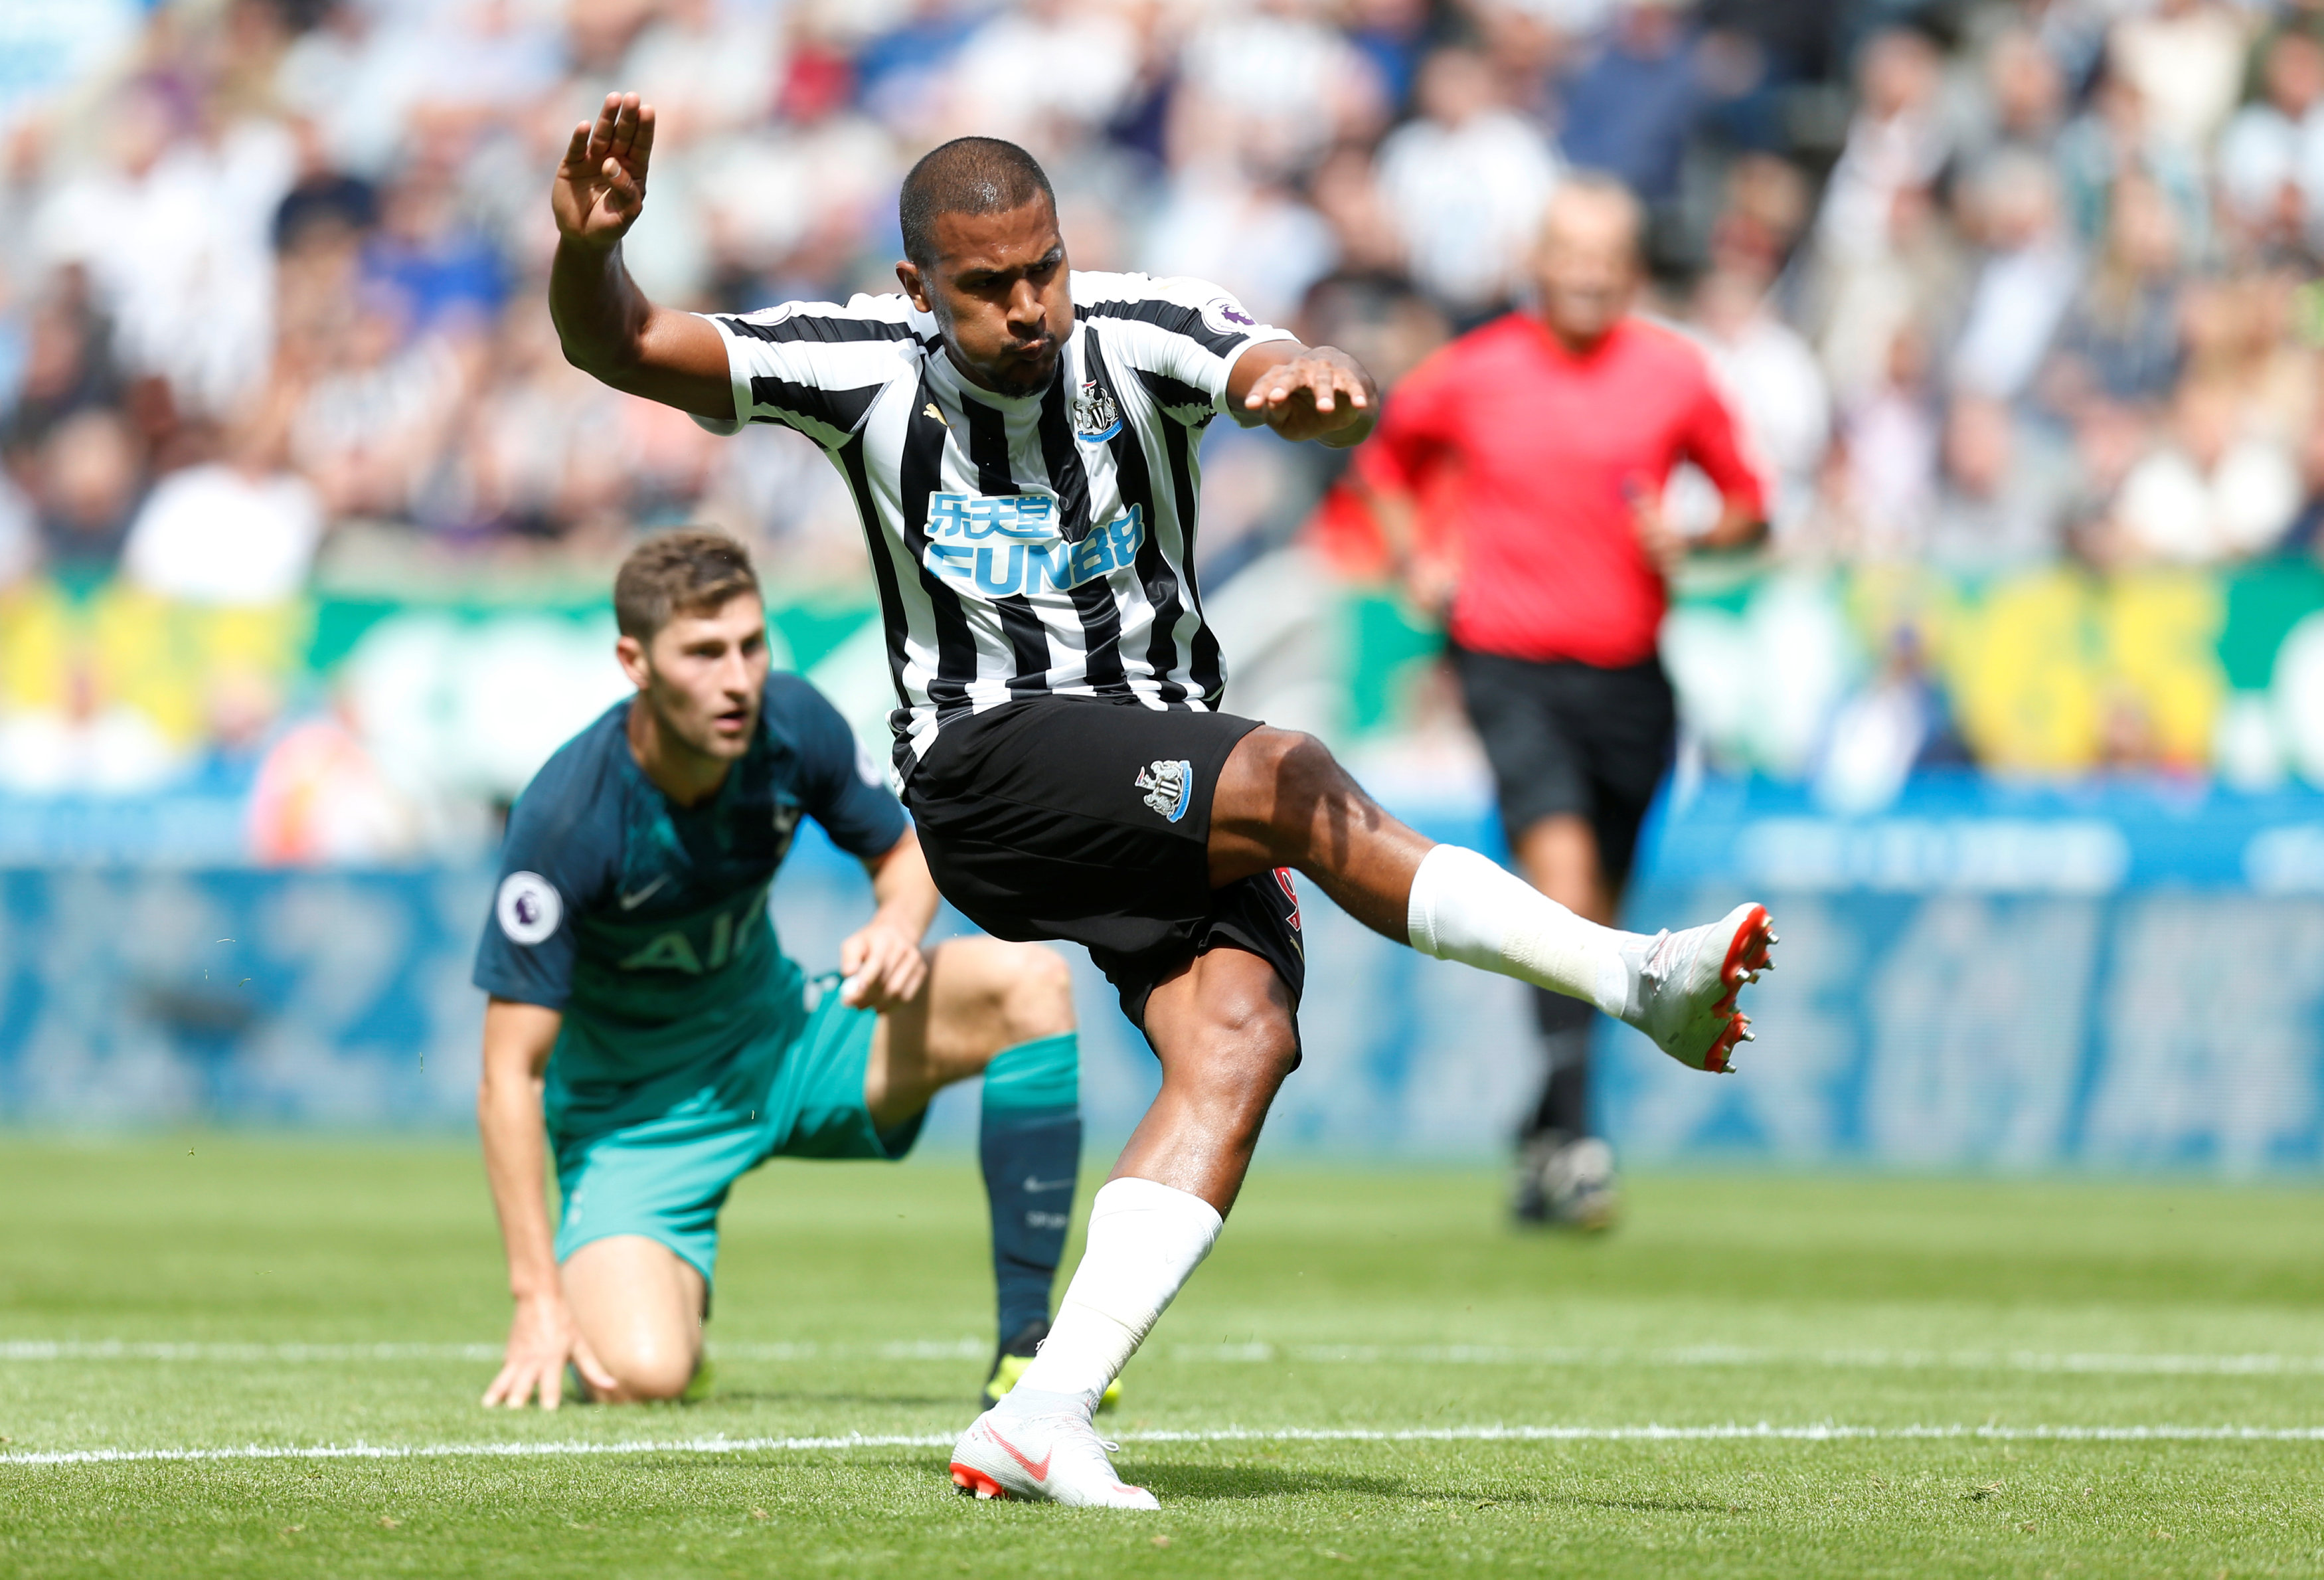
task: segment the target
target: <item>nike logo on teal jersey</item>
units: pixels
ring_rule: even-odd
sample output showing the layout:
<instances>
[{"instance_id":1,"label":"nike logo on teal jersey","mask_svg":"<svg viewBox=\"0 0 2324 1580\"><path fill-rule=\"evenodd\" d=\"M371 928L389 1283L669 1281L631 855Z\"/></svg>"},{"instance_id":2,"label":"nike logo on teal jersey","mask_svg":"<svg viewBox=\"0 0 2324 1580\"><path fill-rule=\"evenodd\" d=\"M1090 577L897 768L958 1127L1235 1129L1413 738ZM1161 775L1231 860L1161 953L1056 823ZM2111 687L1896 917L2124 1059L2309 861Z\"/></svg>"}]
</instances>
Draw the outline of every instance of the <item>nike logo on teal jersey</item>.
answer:
<instances>
[{"instance_id":1,"label":"nike logo on teal jersey","mask_svg":"<svg viewBox=\"0 0 2324 1580\"><path fill-rule=\"evenodd\" d=\"M633 893L622 893L617 899L621 909L625 911L635 909L667 882L669 874L664 873L642 889Z\"/></svg>"}]
</instances>

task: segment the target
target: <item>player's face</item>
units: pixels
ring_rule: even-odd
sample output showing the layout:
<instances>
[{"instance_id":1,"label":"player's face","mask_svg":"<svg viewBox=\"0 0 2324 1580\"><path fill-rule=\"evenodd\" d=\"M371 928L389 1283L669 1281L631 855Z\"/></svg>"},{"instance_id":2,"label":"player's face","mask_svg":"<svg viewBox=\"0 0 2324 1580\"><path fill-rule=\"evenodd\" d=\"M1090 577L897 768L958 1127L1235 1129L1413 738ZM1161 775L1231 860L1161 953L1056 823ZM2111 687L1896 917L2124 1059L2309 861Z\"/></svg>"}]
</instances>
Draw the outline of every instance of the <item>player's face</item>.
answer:
<instances>
[{"instance_id":1,"label":"player's face","mask_svg":"<svg viewBox=\"0 0 2324 1580\"><path fill-rule=\"evenodd\" d=\"M1563 194L1551 204L1535 260L1541 315L1555 333L1569 343L1587 346L1603 336L1629 309L1637 282L1637 212L1627 201L1610 193L1580 191Z\"/></svg>"},{"instance_id":2,"label":"player's face","mask_svg":"<svg viewBox=\"0 0 2324 1580\"><path fill-rule=\"evenodd\" d=\"M622 662L665 734L700 754L729 762L743 756L754 735L770 663L763 606L758 596L743 594L728 600L713 613L677 614L645 645L623 638Z\"/></svg>"},{"instance_id":3,"label":"player's face","mask_svg":"<svg viewBox=\"0 0 2324 1580\"><path fill-rule=\"evenodd\" d=\"M938 216L933 227L937 260L926 271L903 263L897 271L914 303L935 315L956 365L974 383L1009 396L1034 394L1047 387L1073 325L1066 256L1054 208L1045 198L1011 210L989 216L950 213Z\"/></svg>"}]
</instances>

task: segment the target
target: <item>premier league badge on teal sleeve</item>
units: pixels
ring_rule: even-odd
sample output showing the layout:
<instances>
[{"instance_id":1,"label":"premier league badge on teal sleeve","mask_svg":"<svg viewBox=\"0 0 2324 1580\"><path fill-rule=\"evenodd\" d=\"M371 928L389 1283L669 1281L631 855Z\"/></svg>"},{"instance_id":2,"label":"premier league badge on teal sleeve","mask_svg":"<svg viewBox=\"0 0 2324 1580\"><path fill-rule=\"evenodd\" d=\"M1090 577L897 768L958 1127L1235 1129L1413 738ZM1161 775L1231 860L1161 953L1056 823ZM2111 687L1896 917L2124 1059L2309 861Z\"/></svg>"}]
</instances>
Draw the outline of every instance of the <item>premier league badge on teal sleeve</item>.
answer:
<instances>
[{"instance_id":1,"label":"premier league badge on teal sleeve","mask_svg":"<svg viewBox=\"0 0 2324 1580\"><path fill-rule=\"evenodd\" d=\"M495 914L503 931L515 943L527 946L539 945L555 933L562 917L562 901L557 890L542 875L528 871L511 872L501 885L496 897Z\"/></svg>"}]
</instances>

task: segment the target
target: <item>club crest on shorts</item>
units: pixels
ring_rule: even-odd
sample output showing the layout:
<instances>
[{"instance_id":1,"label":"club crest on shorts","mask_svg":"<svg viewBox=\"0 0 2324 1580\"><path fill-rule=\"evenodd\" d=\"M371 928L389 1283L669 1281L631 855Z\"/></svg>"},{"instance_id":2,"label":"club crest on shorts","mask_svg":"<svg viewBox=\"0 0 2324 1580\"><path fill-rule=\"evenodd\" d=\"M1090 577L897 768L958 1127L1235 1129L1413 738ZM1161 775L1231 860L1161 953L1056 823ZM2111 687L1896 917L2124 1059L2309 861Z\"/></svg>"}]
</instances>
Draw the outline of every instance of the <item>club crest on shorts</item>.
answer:
<instances>
[{"instance_id":1,"label":"club crest on shorts","mask_svg":"<svg viewBox=\"0 0 2324 1580\"><path fill-rule=\"evenodd\" d=\"M1182 819L1191 797L1192 762L1157 760L1138 772L1133 787L1145 792L1144 804L1173 824Z\"/></svg>"},{"instance_id":2,"label":"club crest on shorts","mask_svg":"<svg viewBox=\"0 0 2324 1580\"><path fill-rule=\"evenodd\" d=\"M1114 437L1122 430L1122 420L1116 401L1096 381L1082 383L1073 403L1073 421L1077 437L1084 442L1103 442Z\"/></svg>"}]
</instances>

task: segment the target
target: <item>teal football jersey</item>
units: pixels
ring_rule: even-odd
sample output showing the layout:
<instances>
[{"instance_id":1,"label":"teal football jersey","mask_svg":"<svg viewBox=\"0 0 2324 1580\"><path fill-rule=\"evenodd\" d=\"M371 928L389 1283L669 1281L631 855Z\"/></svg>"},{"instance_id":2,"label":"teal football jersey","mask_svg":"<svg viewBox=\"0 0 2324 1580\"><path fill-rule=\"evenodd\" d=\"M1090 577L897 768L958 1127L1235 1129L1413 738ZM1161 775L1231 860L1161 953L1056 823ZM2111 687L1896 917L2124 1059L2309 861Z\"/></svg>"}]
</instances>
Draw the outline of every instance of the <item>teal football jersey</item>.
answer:
<instances>
[{"instance_id":1,"label":"teal football jersey","mask_svg":"<svg viewBox=\"0 0 2324 1580\"><path fill-rule=\"evenodd\" d=\"M802 974L780 951L768 910L769 890L803 816L816 818L840 848L867 859L891 849L908 826L905 814L834 707L803 679L770 675L757 737L708 803L678 807L643 774L625 736L629 701L617 704L550 757L512 811L493 908L478 951L473 980L488 993L560 1010L589 1033L567 1042L616 1067L558 1070L558 1081L644 1081L765 1029L770 1018L798 1012Z\"/></svg>"}]
</instances>

